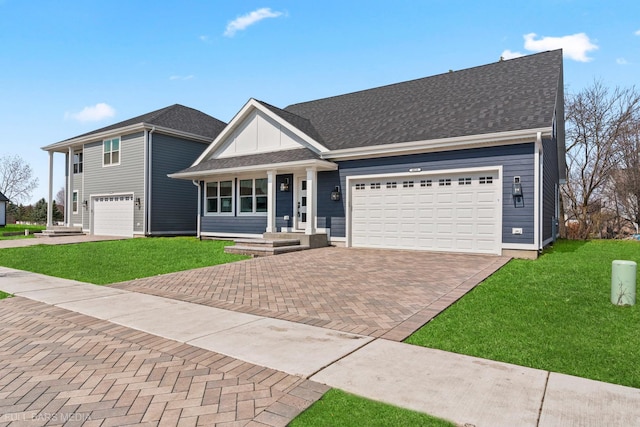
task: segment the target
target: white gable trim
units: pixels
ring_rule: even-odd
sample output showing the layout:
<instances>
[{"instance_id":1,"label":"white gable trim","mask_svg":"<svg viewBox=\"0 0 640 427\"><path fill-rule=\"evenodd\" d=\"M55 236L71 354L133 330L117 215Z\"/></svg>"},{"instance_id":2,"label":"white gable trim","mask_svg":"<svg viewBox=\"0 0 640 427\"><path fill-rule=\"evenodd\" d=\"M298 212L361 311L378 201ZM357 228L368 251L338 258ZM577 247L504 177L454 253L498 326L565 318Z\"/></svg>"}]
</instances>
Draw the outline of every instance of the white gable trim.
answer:
<instances>
[{"instance_id":1,"label":"white gable trim","mask_svg":"<svg viewBox=\"0 0 640 427\"><path fill-rule=\"evenodd\" d=\"M227 141L233 134L246 120L251 118L254 111L257 110L286 129L300 139L306 145L302 146L311 150L316 153L322 153L330 151L326 147L315 140L294 126L289 123L254 99L252 97L235 116L211 144L192 165L193 167L210 158L225 145Z\"/></svg>"}]
</instances>

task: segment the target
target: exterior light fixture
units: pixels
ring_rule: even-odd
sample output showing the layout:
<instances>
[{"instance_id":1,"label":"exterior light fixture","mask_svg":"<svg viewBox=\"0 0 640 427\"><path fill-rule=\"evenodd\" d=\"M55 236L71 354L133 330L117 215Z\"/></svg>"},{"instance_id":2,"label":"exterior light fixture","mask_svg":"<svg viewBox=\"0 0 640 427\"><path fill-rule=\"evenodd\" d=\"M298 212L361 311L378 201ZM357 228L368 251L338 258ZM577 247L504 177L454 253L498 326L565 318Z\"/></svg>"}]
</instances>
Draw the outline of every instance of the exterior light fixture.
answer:
<instances>
[{"instance_id":1,"label":"exterior light fixture","mask_svg":"<svg viewBox=\"0 0 640 427\"><path fill-rule=\"evenodd\" d=\"M141 200L138 196L135 200L135 205L140 209L141 204Z\"/></svg>"},{"instance_id":2,"label":"exterior light fixture","mask_svg":"<svg viewBox=\"0 0 640 427\"><path fill-rule=\"evenodd\" d=\"M336 186L334 190L334 191L331 192L331 200L334 201L340 201L341 197L340 188L339 186Z\"/></svg>"},{"instance_id":3,"label":"exterior light fixture","mask_svg":"<svg viewBox=\"0 0 640 427\"><path fill-rule=\"evenodd\" d=\"M88 201L86 200L85 199L82 203L83 206L85 210L88 209Z\"/></svg>"}]
</instances>

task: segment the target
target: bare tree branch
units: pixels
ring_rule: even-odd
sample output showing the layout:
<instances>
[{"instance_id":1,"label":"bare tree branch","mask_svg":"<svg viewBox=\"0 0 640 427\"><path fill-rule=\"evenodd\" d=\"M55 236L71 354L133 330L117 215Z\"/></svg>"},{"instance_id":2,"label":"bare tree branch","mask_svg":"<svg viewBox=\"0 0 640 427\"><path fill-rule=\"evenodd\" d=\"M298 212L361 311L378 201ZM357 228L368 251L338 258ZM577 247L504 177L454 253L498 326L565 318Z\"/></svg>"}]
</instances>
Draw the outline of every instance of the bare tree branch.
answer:
<instances>
[{"instance_id":1,"label":"bare tree branch","mask_svg":"<svg viewBox=\"0 0 640 427\"><path fill-rule=\"evenodd\" d=\"M28 201L32 194L32 192L38 185L38 179L33 177L33 172L31 166L24 161L20 156L5 156L0 159L0 191L15 204Z\"/></svg>"}]
</instances>

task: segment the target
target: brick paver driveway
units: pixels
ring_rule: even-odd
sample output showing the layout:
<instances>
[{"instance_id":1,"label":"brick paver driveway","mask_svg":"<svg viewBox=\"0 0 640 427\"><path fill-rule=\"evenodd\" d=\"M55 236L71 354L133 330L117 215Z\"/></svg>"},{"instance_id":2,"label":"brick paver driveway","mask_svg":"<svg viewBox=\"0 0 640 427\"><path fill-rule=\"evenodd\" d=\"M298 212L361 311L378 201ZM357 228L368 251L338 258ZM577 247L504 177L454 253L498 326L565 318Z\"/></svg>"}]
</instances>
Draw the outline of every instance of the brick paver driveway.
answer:
<instances>
[{"instance_id":1,"label":"brick paver driveway","mask_svg":"<svg viewBox=\"0 0 640 427\"><path fill-rule=\"evenodd\" d=\"M390 250L377 250L329 247L192 270L120 283L112 286L127 290L146 293L248 313L298 322L338 330L394 340L402 340L458 299L509 260L505 257Z\"/></svg>"},{"instance_id":2,"label":"brick paver driveway","mask_svg":"<svg viewBox=\"0 0 640 427\"><path fill-rule=\"evenodd\" d=\"M284 426L297 414L321 396L329 387L274 370L254 365L219 354L117 325L112 323L20 297L0 300L0 426L112 426L135 425L160 426Z\"/></svg>"}]
</instances>

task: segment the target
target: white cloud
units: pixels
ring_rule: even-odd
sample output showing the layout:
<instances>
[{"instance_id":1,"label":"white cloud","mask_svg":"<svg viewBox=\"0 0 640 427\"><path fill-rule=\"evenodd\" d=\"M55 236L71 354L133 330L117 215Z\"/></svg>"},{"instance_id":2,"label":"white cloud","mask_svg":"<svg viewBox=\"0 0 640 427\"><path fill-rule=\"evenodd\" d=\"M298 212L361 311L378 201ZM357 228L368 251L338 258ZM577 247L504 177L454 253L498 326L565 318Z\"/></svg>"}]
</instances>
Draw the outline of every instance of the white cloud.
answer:
<instances>
[{"instance_id":1,"label":"white cloud","mask_svg":"<svg viewBox=\"0 0 640 427\"><path fill-rule=\"evenodd\" d=\"M190 80L194 78L194 75L181 76L179 75L173 75L169 77L169 80Z\"/></svg>"},{"instance_id":2,"label":"white cloud","mask_svg":"<svg viewBox=\"0 0 640 427\"><path fill-rule=\"evenodd\" d=\"M624 58L617 58L616 61L617 64L620 65L627 65L628 63L628 61Z\"/></svg>"},{"instance_id":3,"label":"white cloud","mask_svg":"<svg viewBox=\"0 0 640 427\"><path fill-rule=\"evenodd\" d=\"M559 37L543 37L536 39L538 36L534 33L530 33L523 36L525 40L524 48L530 51L538 52L562 48L564 55L574 60L581 62L588 62L593 59L586 56L588 52L598 49L598 46L593 43L585 33L580 33Z\"/></svg>"},{"instance_id":4,"label":"white cloud","mask_svg":"<svg viewBox=\"0 0 640 427\"><path fill-rule=\"evenodd\" d=\"M640 29L636 31L633 33L638 36L640 36Z\"/></svg>"},{"instance_id":5,"label":"white cloud","mask_svg":"<svg viewBox=\"0 0 640 427\"><path fill-rule=\"evenodd\" d=\"M79 112L74 113L66 112L65 115L65 119L71 119L76 120L82 122L87 122L98 121L115 116L116 112L114 108L105 103L99 103L94 106L90 106L86 107Z\"/></svg>"},{"instance_id":6,"label":"white cloud","mask_svg":"<svg viewBox=\"0 0 640 427\"><path fill-rule=\"evenodd\" d=\"M508 49L504 51L503 51L501 55L501 57L505 60L513 59L516 58L524 56L524 54L519 52L512 52L512 51Z\"/></svg>"},{"instance_id":7,"label":"white cloud","mask_svg":"<svg viewBox=\"0 0 640 427\"><path fill-rule=\"evenodd\" d=\"M233 37L237 31L241 31L254 24L266 18L276 18L283 15L283 12L273 11L269 8L261 8L238 17L234 20L228 23L223 35L227 37Z\"/></svg>"}]
</instances>

